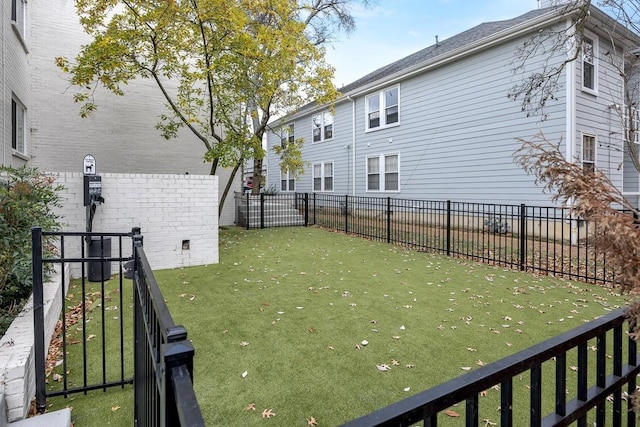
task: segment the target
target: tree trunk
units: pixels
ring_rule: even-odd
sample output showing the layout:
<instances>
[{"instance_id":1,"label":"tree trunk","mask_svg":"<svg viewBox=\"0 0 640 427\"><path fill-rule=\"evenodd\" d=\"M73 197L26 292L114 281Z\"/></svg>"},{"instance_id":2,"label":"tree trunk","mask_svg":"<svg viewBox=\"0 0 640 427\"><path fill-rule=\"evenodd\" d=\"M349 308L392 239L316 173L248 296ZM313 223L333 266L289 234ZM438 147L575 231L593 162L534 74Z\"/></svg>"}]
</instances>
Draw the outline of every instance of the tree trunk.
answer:
<instances>
[{"instance_id":1,"label":"tree trunk","mask_svg":"<svg viewBox=\"0 0 640 427\"><path fill-rule=\"evenodd\" d=\"M219 217L221 216L226 198L234 181L235 176L237 172L241 165L241 162L238 162L234 167L228 180L224 190L221 199L220 197L219 212Z\"/></svg>"},{"instance_id":2,"label":"tree trunk","mask_svg":"<svg viewBox=\"0 0 640 427\"><path fill-rule=\"evenodd\" d=\"M260 190L262 182L262 175L263 159L253 158L253 175L252 177L253 181L252 194L256 195L260 194Z\"/></svg>"}]
</instances>

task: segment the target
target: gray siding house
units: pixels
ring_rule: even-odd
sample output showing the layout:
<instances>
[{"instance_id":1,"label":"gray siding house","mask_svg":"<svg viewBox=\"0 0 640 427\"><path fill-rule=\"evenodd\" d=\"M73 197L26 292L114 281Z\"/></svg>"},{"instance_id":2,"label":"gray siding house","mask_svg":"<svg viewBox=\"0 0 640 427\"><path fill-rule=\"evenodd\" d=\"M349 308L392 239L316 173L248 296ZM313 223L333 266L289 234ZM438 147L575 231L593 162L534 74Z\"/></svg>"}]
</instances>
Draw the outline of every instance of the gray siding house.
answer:
<instances>
[{"instance_id":1,"label":"gray siding house","mask_svg":"<svg viewBox=\"0 0 640 427\"><path fill-rule=\"evenodd\" d=\"M521 144L517 138L531 139L542 132L549 141L560 144L567 158L583 163L585 168L597 167L607 173L613 182L632 197L639 195L638 174L623 158L623 121L616 107L623 105L624 81L613 65L622 56L611 46L609 34L601 28L611 28L612 19L593 7L580 58L568 64L560 78L555 99L546 103L543 121L540 116L527 117L520 104L508 98L509 90L546 60L557 64L569 57L567 51L529 60L525 69L516 71L518 49L535 34L547 29L566 32L573 16L560 6L542 7L510 20L484 23L381 68L340 89L342 97L336 101L333 115L327 107L312 103L294 114L273 123L268 139L268 185L282 191L313 192L365 196L494 203L550 205L550 199L514 161L513 154ZM304 138L303 157L308 166L298 178L280 171L280 160L271 149L274 145L286 143L290 139ZM639 46L640 41L625 39L624 43Z\"/></svg>"}]
</instances>

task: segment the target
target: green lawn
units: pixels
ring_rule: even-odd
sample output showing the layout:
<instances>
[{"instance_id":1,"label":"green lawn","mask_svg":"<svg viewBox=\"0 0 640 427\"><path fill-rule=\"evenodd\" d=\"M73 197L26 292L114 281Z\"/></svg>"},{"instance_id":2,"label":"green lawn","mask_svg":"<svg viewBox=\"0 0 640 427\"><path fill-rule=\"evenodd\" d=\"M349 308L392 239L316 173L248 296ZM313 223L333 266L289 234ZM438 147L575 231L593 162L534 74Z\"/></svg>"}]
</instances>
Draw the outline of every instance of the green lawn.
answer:
<instances>
[{"instance_id":1,"label":"green lawn","mask_svg":"<svg viewBox=\"0 0 640 427\"><path fill-rule=\"evenodd\" d=\"M155 272L175 322L185 326L195 347L195 389L208 426L255 425L307 426L312 416L320 426L334 426L404 398L568 330L625 303L625 297L597 286L542 277L429 254L314 228L290 228L259 230L228 229L220 231L220 264ZM74 395L73 400L51 399L52 410L71 403L76 427L99 425L131 425L131 387L124 390L91 392L90 396ZM484 418L497 423L498 392L490 389L482 401ZM515 399L528 406L526 377L514 382ZM553 395L550 388L544 410L552 411ZM277 415L269 419L262 418L263 410L270 410ZM453 409L463 414L463 404ZM453 418L450 425L459 424L461 420ZM576 384L570 378L570 391ZM377 369L385 364L389 370Z\"/></svg>"}]
</instances>

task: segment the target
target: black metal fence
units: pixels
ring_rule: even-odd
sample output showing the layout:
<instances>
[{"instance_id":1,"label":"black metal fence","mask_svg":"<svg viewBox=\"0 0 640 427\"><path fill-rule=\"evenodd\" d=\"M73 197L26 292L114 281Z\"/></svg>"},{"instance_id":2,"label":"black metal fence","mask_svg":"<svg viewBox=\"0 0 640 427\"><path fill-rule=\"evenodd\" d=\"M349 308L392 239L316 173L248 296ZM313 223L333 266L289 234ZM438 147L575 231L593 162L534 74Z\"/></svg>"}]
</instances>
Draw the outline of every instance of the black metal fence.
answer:
<instances>
[{"instance_id":1,"label":"black metal fence","mask_svg":"<svg viewBox=\"0 0 640 427\"><path fill-rule=\"evenodd\" d=\"M187 332L185 328L174 323L154 276L143 249L141 235L136 233L133 237L134 243L134 266L133 270L134 292L134 331L135 349L134 353L135 379L134 403L136 426L205 426L192 385L194 348L187 338Z\"/></svg>"},{"instance_id":2,"label":"black metal fence","mask_svg":"<svg viewBox=\"0 0 640 427\"><path fill-rule=\"evenodd\" d=\"M236 194L236 223L246 228L301 225L316 225L375 240L410 246L426 251L467 258L492 264L596 283L611 284L615 282L615 272L607 268L606 261L591 244L590 237L597 224L586 222L573 216L569 208L442 201L436 201L320 194L283 193L266 196L253 196ZM298 220L284 220L281 213L285 210Z\"/></svg>"},{"instance_id":3,"label":"black metal fence","mask_svg":"<svg viewBox=\"0 0 640 427\"><path fill-rule=\"evenodd\" d=\"M636 392L636 378L640 371L640 366L636 343L627 333L629 326L622 309L563 334L486 366L347 423L344 427L409 426L423 421L425 427L437 426L439 421L452 415L444 412L454 404L464 402L461 412L467 426L512 426L516 425L545 426L566 426L576 422L578 426L636 426L636 418L631 397ZM498 413L494 407L483 407L481 396L493 388L499 390L500 400ZM528 379L529 399L514 399L514 384L524 378ZM549 408L543 407L542 393L555 393L555 407ZM491 422L498 417L500 422ZM595 357L589 357L590 351Z\"/></svg>"},{"instance_id":4,"label":"black metal fence","mask_svg":"<svg viewBox=\"0 0 640 427\"><path fill-rule=\"evenodd\" d=\"M34 327L35 351L36 409L44 413L47 397L64 396L117 386L134 385L135 426L203 426L202 416L192 388L194 350L183 327L174 324L154 277L142 246L142 237L137 228L127 233L46 232L37 227L32 231ZM62 288L60 303L63 307L54 344L59 347L56 360L47 360L43 293L44 285L44 271L56 264ZM79 277L73 288L78 305L70 307L66 298L72 299L64 285L70 282L70 276ZM57 253L45 258L43 248L43 241L56 240ZM56 365L61 365L50 378L50 386L47 390L47 376ZM112 240L116 240L116 255L112 256ZM69 351L71 345L80 345L82 350ZM128 306L133 297L133 312L123 309ZM128 278L133 278L133 287L128 287Z\"/></svg>"}]
</instances>

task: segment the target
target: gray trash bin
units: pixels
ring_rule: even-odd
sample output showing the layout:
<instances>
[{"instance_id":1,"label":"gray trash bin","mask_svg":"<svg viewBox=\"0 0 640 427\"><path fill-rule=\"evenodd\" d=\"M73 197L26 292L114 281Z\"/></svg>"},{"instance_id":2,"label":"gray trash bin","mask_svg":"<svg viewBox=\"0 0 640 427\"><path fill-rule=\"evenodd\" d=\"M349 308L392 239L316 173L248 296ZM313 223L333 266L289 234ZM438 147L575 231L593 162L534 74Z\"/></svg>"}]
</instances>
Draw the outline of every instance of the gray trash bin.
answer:
<instances>
[{"instance_id":1,"label":"gray trash bin","mask_svg":"<svg viewBox=\"0 0 640 427\"><path fill-rule=\"evenodd\" d=\"M88 246L88 256L92 258L111 258L111 237L106 237L92 236ZM111 275L111 262L109 261L92 260L88 262L88 280L92 282L98 282L109 279Z\"/></svg>"}]
</instances>

